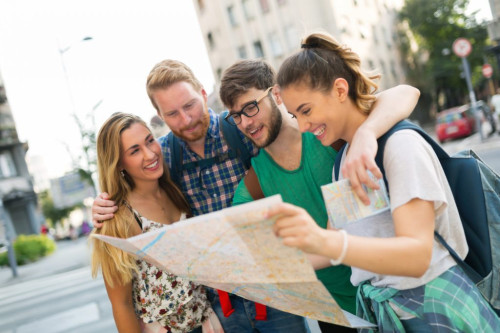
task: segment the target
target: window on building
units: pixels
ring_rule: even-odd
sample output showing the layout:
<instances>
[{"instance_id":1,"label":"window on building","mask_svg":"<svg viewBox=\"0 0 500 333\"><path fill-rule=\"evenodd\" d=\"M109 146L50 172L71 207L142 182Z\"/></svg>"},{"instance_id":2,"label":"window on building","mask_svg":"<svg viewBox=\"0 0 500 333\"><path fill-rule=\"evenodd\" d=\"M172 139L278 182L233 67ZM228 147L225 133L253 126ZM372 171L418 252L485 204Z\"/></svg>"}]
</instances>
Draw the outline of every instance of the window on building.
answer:
<instances>
[{"instance_id":1,"label":"window on building","mask_svg":"<svg viewBox=\"0 0 500 333\"><path fill-rule=\"evenodd\" d=\"M215 47L215 43L214 38L212 32L209 32L207 35L207 39L208 41L209 47L211 50Z\"/></svg>"},{"instance_id":2,"label":"window on building","mask_svg":"<svg viewBox=\"0 0 500 333\"><path fill-rule=\"evenodd\" d=\"M377 27L376 25L372 25L372 38L375 44L378 44L378 38Z\"/></svg>"},{"instance_id":3,"label":"window on building","mask_svg":"<svg viewBox=\"0 0 500 333\"><path fill-rule=\"evenodd\" d=\"M391 59L390 62L391 69L391 73L394 79L397 80L396 65L394 61L394 60Z\"/></svg>"},{"instance_id":4,"label":"window on building","mask_svg":"<svg viewBox=\"0 0 500 333\"><path fill-rule=\"evenodd\" d=\"M223 72L222 68L218 67L220 68L217 68L216 73L218 81L220 81L222 77L222 72Z\"/></svg>"},{"instance_id":5,"label":"window on building","mask_svg":"<svg viewBox=\"0 0 500 333\"><path fill-rule=\"evenodd\" d=\"M264 56L264 54L261 42L259 41L255 41L253 44L255 56L257 58L263 58Z\"/></svg>"},{"instance_id":6,"label":"window on building","mask_svg":"<svg viewBox=\"0 0 500 333\"><path fill-rule=\"evenodd\" d=\"M17 176L17 172L14 161L10 152L8 151L4 151L6 152L0 152L0 178L5 178Z\"/></svg>"},{"instance_id":7,"label":"window on building","mask_svg":"<svg viewBox=\"0 0 500 333\"><path fill-rule=\"evenodd\" d=\"M358 27L360 36L362 39L366 39L370 37L369 33L369 29L367 27L364 22L360 21L358 21Z\"/></svg>"},{"instance_id":8,"label":"window on building","mask_svg":"<svg viewBox=\"0 0 500 333\"><path fill-rule=\"evenodd\" d=\"M229 20L232 27L234 27L238 25L238 23L236 19L234 8L233 6L229 6L228 8L227 6L227 11Z\"/></svg>"},{"instance_id":9,"label":"window on building","mask_svg":"<svg viewBox=\"0 0 500 333\"><path fill-rule=\"evenodd\" d=\"M386 70L386 66L384 61L382 60L380 60L380 72L383 76L384 75L387 73Z\"/></svg>"},{"instance_id":10,"label":"window on building","mask_svg":"<svg viewBox=\"0 0 500 333\"><path fill-rule=\"evenodd\" d=\"M242 0L242 5L245 17L248 20L250 20L254 18L254 13L251 1L249 0Z\"/></svg>"},{"instance_id":11,"label":"window on building","mask_svg":"<svg viewBox=\"0 0 500 333\"><path fill-rule=\"evenodd\" d=\"M358 1L357 0L353 0L353 3L356 8L358 5Z\"/></svg>"},{"instance_id":12,"label":"window on building","mask_svg":"<svg viewBox=\"0 0 500 333\"><path fill-rule=\"evenodd\" d=\"M246 47L243 45L242 45L238 47L238 54L240 59L244 59L248 58L247 53Z\"/></svg>"},{"instance_id":13,"label":"window on building","mask_svg":"<svg viewBox=\"0 0 500 333\"><path fill-rule=\"evenodd\" d=\"M370 71L375 70L375 66L373 60L369 59L368 60L368 66Z\"/></svg>"},{"instance_id":14,"label":"window on building","mask_svg":"<svg viewBox=\"0 0 500 333\"><path fill-rule=\"evenodd\" d=\"M268 0L259 0L261 8L262 13L264 13L264 14L269 12L270 10L269 4Z\"/></svg>"},{"instance_id":15,"label":"window on building","mask_svg":"<svg viewBox=\"0 0 500 333\"><path fill-rule=\"evenodd\" d=\"M282 55L284 52L281 42L278 35L275 33L271 33L269 36L270 46L271 44L271 50L273 54L273 56L277 57Z\"/></svg>"}]
</instances>

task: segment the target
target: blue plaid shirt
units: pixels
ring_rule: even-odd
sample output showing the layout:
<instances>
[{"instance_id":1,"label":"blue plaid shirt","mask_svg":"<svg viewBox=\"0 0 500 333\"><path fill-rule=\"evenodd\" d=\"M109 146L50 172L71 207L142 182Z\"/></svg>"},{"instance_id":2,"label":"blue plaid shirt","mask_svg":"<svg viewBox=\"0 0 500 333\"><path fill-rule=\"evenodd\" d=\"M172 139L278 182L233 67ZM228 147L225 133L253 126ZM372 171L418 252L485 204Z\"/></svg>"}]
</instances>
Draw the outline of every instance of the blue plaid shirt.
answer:
<instances>
[{"instance_id":1,"label":"blue plaid shirt","mask_svg":"<svg viewBox=\"0 0 500 333\"><path fill-rule=\"evenodd\" d=\"M240 159L236 158L230 158L220 163L216 163L209 167L203 169L199 166L190 170L184 170L181 179L181 189L189 203L194 216L205 214L211 212L217 211L230 206L232 201L235 189L247 171ZM209 108L210 122L209 127L205 139L205 144L204 149L205 159L226 154L229 148L223 137L218 115ZM190 162L202 160L197 154L192 151L182 139L179 139L182 149L183 165ZM171 157L168 139L166 135L158 139L166 162L171 168ZM258 150L240 131L239 133L253 156L257 154Z\"/></svg>"}]
</instances>

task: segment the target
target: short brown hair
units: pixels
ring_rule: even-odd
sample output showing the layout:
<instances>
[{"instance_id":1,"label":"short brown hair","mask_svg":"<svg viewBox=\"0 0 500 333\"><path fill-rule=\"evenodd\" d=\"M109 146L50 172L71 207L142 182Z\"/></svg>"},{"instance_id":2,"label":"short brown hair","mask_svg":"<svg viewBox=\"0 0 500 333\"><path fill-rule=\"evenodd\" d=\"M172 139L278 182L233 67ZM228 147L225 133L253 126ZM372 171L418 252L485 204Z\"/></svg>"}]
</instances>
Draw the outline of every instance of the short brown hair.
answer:
<instances>
[{"instance_id":1,"label":"short brown hair","mask_svg":"<svg viewBox=\"0 0 500 333\"><path fill-rule=\"evenodd\" d=\"M219 92L222 103L227 107L232 107L234 104L236 99L250 89L255 88L261 90L265 90L275 84L276 74L270 64L263 60L257 59L252 60L248 59L238 61L224 71L221 81L220 92Z\"/></svg>"},{"instance_id":2,"label":"short brown hair","mask_svg":"<svg viewBox=\"0 0 500 333\"><path fill-rule=\"evenodd\" d=\"M148 95L153 105L158 112L159 110L153 98L153 94L156 90L167 88L175 83L184 81L192 85L197 91L201 91L203 87L199 80L195 76L191 69L188 66L181 62L176 60L167 59L156 64L150 72L147 78L147 82L146 86Z\"/></svg>"}]
</instances>

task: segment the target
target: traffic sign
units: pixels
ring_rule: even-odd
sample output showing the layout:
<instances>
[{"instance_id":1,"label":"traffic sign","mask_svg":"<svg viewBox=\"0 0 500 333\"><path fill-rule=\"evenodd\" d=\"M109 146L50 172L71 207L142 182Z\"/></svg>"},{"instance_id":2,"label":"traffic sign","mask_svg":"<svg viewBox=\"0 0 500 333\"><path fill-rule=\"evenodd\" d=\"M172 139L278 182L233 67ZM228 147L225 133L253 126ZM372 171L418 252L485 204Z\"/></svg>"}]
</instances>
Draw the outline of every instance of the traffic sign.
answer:
<instances>
[{"instance_id":1,"label":"traffic sign","mask_svg":"<svg viewBox=\"0 0 500 333\"><path fill-rule=\"evenodd\" d=\"M458 57L462 57L463 58L468 56L472 50L472 46L470 42L467 39L463 38L457 38L454 42L452 46L452 48L454 52Z\"/></svg>"},{"instance_id":2,"label":"traffic sign","mask_svg":"<svg viewBox=\"0 0 500 333\"><path fill-rule=\"evenodd\" d=\"M485 78L491 78L493 73L493 69L491 65L487 63L482 66L482 73Z\"/></svg>"}]
</instances>

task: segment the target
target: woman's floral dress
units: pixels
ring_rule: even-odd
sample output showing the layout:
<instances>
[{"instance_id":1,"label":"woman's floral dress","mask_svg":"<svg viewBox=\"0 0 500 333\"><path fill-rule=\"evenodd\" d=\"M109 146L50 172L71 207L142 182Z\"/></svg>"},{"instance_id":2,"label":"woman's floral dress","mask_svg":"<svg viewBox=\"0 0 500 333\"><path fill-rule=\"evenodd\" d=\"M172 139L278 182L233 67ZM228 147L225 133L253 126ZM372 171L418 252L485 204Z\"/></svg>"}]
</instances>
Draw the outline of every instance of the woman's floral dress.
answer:
<instances>
[{"instance_id":1,"label":"woman's floral dress","mask_svg":"<svg viewBox=\"0 0 500 333\"><path fill-rule=\"evenodd\" d=\"M140 259L136 261L138 268L138 273L134 274L133 285L133 297L135 306L135 310L138 316L145 324L143 327L144 331L165 332L188 332L202 325L202 322L209 317L210 313L213 312L207 299L205 289L201 286L189 281L166 272ZM142 226L143 233L152 230L164 227L164 225L147 219L141 216ZM184 214L181 219L185 218Z\"/></svg>"}]
</instances>

